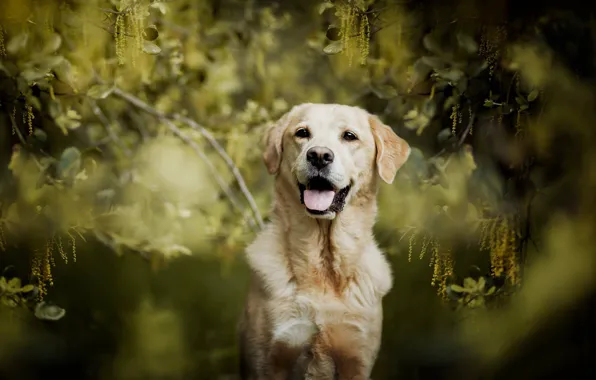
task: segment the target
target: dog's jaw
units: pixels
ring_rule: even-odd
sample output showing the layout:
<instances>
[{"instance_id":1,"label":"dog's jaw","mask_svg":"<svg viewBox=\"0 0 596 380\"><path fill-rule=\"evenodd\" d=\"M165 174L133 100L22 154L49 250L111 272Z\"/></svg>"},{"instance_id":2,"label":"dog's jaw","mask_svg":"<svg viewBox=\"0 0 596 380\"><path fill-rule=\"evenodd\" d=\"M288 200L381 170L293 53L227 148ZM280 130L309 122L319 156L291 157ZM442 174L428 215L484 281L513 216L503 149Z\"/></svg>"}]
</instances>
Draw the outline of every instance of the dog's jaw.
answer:
<instances>
[{"instance_id":1,"label":"dog's jaw","mask_svg":"<svg viewBox=\"0 0 596 380\"><path fill-rule=\"evenodd\" d=\"M305 207L305 211L306 215L312 218L317 219L332 220L336 218L337 214L336 212L332 211L326 211L321 213L317 213L309 210L309 209Z\"/></svg>"},{"instance_id":2,"label":"dog's jaw","mask_svg":"<svg viewBox=\"0 0 596 380\"><path fill-rule=\"evenodd\" d=\"M305 185L298 182L298 187L300 195L300 202L303 206L306 213L310 218L332 220L343 210L347 203L347 199L351 189L351 184L338 190L328 181L324 178L311 178L308 185ZM313 186L312 183L318 181L327 182L330 189L332 188L335 194L334 195L333 200L328 208L324 210L315 210L308 208L304 198L305 196L305 191Z\"/></svg>"}]
</instances>

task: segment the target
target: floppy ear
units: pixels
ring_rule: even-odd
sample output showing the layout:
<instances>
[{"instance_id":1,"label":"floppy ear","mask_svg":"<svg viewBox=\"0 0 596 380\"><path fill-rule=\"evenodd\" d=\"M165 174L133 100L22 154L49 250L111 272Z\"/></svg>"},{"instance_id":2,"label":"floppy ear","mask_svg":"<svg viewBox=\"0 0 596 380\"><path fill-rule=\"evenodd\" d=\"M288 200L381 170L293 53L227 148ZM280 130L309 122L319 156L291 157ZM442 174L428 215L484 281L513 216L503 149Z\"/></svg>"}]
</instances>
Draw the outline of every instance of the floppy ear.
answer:
<instances>
[{"instance_id":1,"label":"floppy ear","mask_svg":"<svg viewBox=\"0 0 596 380\"><path fill-rule=\"evenodd\" d=\"M289 115L291 110L283 115L280 119L271 125L268 129L265 136L265 147L263 155L263 159L269 174L276 174L279 170L282 157L282 146L283 136L289 120Z\"/></svg>"},{"instance_id":2,"label":"floppy ear","mask_svg":"<svg viewBox=\"0 0 596 380\"><path fill-rule=\"evenodd\" d=\"M295 114L295 111L310 105L312 103L302 103L304 104L297 105L293 107L269 127L265 135L265 149L263 154L263 158L269 174L276 174L279 170L282 160L283 146L282 144L285 131Z\"/></svg>"},{"instance_id":3,"label":"floppy ear","mask_svg":"<svg viewBox=\"0 0 596 380\"><path fill-rule=\"evenodd\" d=\"M396 135L394 131L388 126L382 123L377 116L369 115L369 121L375 141L376 149L376 162L378 173L382 180L390 184L392 183L398 170L407 160L410 154L411 150L408 143L403 139Z\"/></svg>"}]
</instances>

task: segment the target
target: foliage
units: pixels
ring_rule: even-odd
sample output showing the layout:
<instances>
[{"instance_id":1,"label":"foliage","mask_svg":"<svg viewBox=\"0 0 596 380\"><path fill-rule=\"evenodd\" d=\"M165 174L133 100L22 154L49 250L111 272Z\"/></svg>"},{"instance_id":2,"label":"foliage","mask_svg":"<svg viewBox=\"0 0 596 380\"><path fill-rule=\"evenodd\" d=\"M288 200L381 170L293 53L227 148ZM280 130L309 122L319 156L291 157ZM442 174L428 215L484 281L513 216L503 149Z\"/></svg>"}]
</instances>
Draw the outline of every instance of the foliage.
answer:
<instances>
[{"instance_id":1,"label":"foliage","mask_svg":"<svg viewBox=\"0 0 596 380\"><path fill-rule=\"evenodd\" d=\"M59 263L75 263L82 248L97 241L122 257L137 254L157 268L195 254L231 261L263 225L269 207L271 180L261 166L259 145L266 125L299 102L332 102L359 105L376 113L412 144L412 153L394 185L381 188L378 233L386 250L400 269L406 256L413 272L417 259L426 261L431 268L423 273L445 301L453 301L458 309L499 310L517 295L524 298L525 269L531 253L540 258L539 245L555 211L568 212L561 200L567 181L590 188L594 176L586 175L592 134L585 128L594 89L575 79L549 37L549 22L532 20L520 28L514 13L489 18L491 3L473 11L463 8L446 11L451 5L373 0L322 1L293 8L290 1L268 6L249 1L68 0L64 1L6 0L0 7L0 135L2 158L0 187L0 258L14 251L25 252L26 270L12 279L0 279L0 294L6 307L28 306L39 319L58 320L66 311L48 302ZM155 305L143 304L128 345L118 366L123 373L140 371L127 362L154 355L141 336L161 321L180 336L175 316L160 317ZM556 141L563 136L572 150L583 152L581 160L559 163L566 154ZM172 352L180 353L173 372L185 371L184 345L172 337ZM479 273L460 279L466 265L477 265ZM584 25L571 16L560 16L563 25ZM580 190L574 195L580 205L591 205ZM550 252L555 243L550 241L543 250ZM578 250L578 260L590 261ZM20 286L26 276L30 285Z\"/></svg>"}]
</instances>

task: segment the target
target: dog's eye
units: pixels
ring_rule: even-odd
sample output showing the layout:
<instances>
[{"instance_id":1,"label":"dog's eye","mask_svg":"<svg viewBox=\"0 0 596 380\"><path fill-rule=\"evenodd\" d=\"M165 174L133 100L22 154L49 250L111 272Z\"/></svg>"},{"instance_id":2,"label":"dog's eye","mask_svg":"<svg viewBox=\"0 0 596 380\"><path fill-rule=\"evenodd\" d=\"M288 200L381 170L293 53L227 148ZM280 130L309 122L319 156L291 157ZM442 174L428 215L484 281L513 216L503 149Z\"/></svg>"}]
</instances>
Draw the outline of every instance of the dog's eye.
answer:
<instances>
[{"instance_id":1,"label":"dog's eye","mask_svg":"<svg viewBox=\"0 0 596 380\"><path fill-rule=\"evenodd\" d=\"M308 129L304 128L300 128L295 132L295 136L301 138L308 138L310 137L310 133Z\"/></svg>"},{"instance_id":2,"label":"dog's eye","mask_svg":"<svg viewBox=\"0 0 596 380\"><path fill-rule=\"evenodd\" d=\"M343 136L342 136L344 140L349 141L359 140L358 139L358 138L353 132L347 131L345 132L344 132Z\"/></svg>"}]
</instances>

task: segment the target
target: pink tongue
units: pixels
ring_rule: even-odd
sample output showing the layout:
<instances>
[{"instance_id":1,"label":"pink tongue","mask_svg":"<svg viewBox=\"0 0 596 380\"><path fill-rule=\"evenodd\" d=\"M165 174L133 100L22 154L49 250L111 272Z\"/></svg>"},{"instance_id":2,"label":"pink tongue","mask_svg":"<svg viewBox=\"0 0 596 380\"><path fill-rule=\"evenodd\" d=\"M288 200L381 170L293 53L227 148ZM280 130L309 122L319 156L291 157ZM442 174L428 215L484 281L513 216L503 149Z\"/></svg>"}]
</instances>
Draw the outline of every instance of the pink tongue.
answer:
<instances>
[{"instance_id":1,"label":"pink tongue","mask_svg":"<svg viewBox=\"0 0 596 380\"><path fill-rule=\"evenodd\" d=\"M307 208L311 210L318 211L324 211L328 209L331 205L335 196L335 192L331 190L320 191L318 190L304 190L304 202Z\"/></svg>"}]
</instances>

